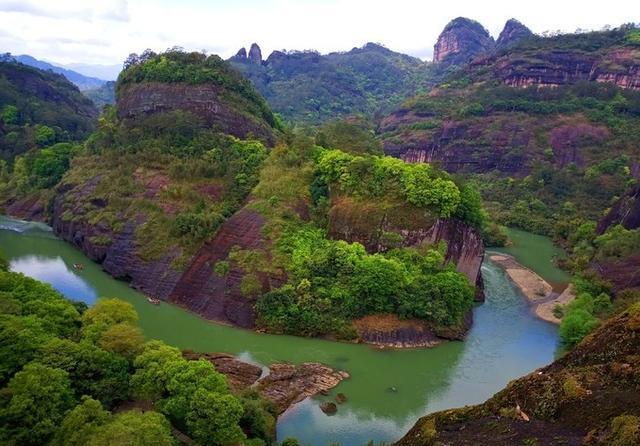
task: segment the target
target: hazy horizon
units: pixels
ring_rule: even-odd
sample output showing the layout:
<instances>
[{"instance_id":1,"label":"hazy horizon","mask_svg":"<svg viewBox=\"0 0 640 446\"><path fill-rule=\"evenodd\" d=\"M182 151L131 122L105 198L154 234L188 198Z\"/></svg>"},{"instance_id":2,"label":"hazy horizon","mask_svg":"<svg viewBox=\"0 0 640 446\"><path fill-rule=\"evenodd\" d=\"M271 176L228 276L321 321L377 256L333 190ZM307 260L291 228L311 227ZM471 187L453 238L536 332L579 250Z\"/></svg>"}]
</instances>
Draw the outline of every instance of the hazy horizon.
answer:
<instances>
[{"instance_id":1,"label":"hazy horizon","mask_svg":"<svg viewBox=\"0 0 640 446\"><path fill-rule=\"evenodd\" d=\"M390 49L426 60L432 59L434 43L445 25L455 17L462 16L479 21L496 38L508 18L516 18L538 34L548 31L574 32L578 29L595 30L640 20L640 2L622 1L614 8L600 2L581 2L578 15L574 5L542 0L532 4L502 4L496 0L482 2L462 1L450 2L445 6L428 4L415 0L400 0L390 4L381 1L345 0L249 0L223 1L185 0L178 3L166 0L86 0L80 6L72 0L61 0L52 5L34 1L0 0L0 18L4 25L0 33L0 49L17 55L27 54L42 60L65 66L90 65L120 65L129 53L142 51L147 48L160 51L173 46L181 46L188 50L202 50L228 58L241 48L256 42L261 46L265 59L273 50L316 50L321 52L346 51L369 42L379 43Z\"/></svg>"}]
</instances>

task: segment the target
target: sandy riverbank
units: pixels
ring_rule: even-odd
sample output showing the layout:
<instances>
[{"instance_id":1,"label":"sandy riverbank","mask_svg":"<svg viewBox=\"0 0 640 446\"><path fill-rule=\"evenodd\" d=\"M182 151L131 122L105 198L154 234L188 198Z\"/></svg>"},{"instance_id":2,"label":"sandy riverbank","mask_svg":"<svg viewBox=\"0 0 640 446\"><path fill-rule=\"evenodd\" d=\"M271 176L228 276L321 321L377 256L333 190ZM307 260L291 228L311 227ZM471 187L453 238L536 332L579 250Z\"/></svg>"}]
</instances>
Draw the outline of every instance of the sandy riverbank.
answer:
<instances>
[{"instance_id":1,"label":"sandy riverbank","mask_svg":"<svg viewBox=\"0 0 640 446\"><path fill-rule=\"evenodd\" d=\"M505 270L507 274L533 306L533 310L537 317L552 323L559 324L561 320L553 314L553 308L557 305L565 305L572 301L575 297L575 293L571 284L560 294L554 292L552 286L536 273L518 263L514 257L504 254L492 254L490 259Z\"/></svg>"}]
</instances>

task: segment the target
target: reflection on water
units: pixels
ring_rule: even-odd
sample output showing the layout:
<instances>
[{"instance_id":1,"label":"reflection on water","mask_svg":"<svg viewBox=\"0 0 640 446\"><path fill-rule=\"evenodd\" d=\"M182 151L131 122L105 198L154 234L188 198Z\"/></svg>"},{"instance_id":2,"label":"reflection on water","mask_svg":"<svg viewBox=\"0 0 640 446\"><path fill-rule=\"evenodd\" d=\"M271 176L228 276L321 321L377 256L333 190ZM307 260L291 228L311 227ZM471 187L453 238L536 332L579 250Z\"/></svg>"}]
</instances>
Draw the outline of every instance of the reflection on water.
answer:
<instances>
[{"instance_id":1,"label":"reflection on water","mask_svg":"<svg viewBox=\"0 0 640 446\"><path fill-rule=\"evenodd\" d=\"M133 304L140 316L140 324L147 337L161 339L176 346L206 352L225 352L239 355L243 360L262 365L285 361L296 363L318 361L338 369L345 369L352 375L327 396L304 401L292 408L280 418L277 429L280 440L288 436L297 437L303 445L324 446L332 442L339 442L344 446L362 445L368 441L393 441L402 436L419 417L429 412L483 401L510 381L552 361L557 341L556 328L532 317L525 302L500 269L490 262L485 262L483 269L487 301L474 310L474 324L466 342L449 342L435 348L395 351L374 349L367 346L285 336L267 335L210 323L172 305L149 305L144 297L121 282L114 280L73 247L52 237L50 232L27 225L25 232L19 232L20 224L0 220L0 248L11 261L12 268L51 284L69 297L94 302L97 296L119 297ZM337 392L343 392L349 400L332 416L326 416L318 407L319 401L334 398ZM83 263L86 267L81 273L71 269L72 263Z\"/></svg>"},{"instance_id":2,"label":"reflection on water","mask_svg":"<svg viewBox=\"0 0 640 446\"><path fill-rule=\"evenodd\" d=\"M71 300L83 301L90 305L94 303L97 297L95 290L82 278L78 275L79 273L72 272L62 258L58 257L53 259L37 255L30 255L11 260L10 267L11 271L19 272L44 282L49 283L57 290Z\"/></svg>"}]
</instances>

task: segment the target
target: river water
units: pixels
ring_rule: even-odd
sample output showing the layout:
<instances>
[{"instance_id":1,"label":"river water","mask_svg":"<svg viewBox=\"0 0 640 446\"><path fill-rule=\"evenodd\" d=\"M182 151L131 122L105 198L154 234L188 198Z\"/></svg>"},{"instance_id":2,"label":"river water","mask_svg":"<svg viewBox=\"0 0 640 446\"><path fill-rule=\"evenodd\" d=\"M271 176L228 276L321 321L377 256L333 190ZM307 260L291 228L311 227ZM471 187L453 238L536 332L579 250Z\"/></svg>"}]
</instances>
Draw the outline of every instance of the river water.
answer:
<instances>
[{"instance_id":1,"label":"river water","mask_svg":"<svg viewBox=\"0 0 640 446\"><path fill-rule=\"evenodd\" d=\"M485 285L486 302L474 308L474 324L465 342L450 342L431 349L379 350L367 346L287 336L267 335L208 322L180 308L167 304L151 306L142 295L108 275L76 249L55 237L46 225L29 223L0 217L0 250L10 261L11 269L49 283L69 298L94 303L99 297L118 297L133 304L140 316L140 324L147 338L160 339L175 346L206 352L225 352L235 354L247 361L263 365L285 361L296 363L318 361L349 372L352 377L343 382L327 396L303 401L282 415L277 426L278 440L295 436L305 445L324 446L337 441L343 446L359 446L371 440L390 442L398 439L422 416L430 412L484 401L511 380L553 361L558 339L556 327L532 316L526 302L500 268L486 259L482 268ZM332 416L327 416L318 407L321 400L334 398L337 392L343 392L349 400ZM80 272L72 268L73 263L82 263L86 268ZM551 244L549 239L536 239L546 247Z\"/></svg>"}]
</instances>

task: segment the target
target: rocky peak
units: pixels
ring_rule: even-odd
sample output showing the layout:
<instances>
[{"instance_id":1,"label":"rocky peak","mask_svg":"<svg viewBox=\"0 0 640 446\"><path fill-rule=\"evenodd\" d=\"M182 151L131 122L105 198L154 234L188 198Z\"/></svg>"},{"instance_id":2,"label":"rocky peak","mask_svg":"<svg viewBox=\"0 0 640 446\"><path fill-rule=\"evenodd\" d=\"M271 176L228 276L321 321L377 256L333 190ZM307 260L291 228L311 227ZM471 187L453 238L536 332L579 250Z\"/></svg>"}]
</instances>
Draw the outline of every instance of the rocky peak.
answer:
<instances>
[{"instance_id":1,"label":"rocky peak","mask_svg":"<svg viewBox=\"0 0 640 446\"><path fill-rule=\"evenodd\" d=\"M247 57L247 52L245 48L243 46L236 54L234 57L240 59L246 59Z\"/></svg>"},{"instance_id":2,"label":"rocky peak","mask_svg":"<svg viewBox=\"0 0 640 446\"><path fill-rule=\"evenodd\" d=\"M503 48L514 44L523 39L533 36L533 32L518 20L512 18L508 20L499 36L496 44L498 48Z\"/></svg>"},{"instance_id":3,"label":"rocky peak","mask_svg":"<svg viewBox=\"0 0 640 446\"><path fill-rule=\"evenodd\" d=\"M262 64L262 55L261 50L257 43L253 43L250 48L248 55L249 60L254 63L259 64L257 65Z\"/></svg>"},{"instance_id":4,"label":"rocky peak","mask_svg":"<svg viewBox=\"0 0 640 446\"><path fill-rule=\"evenodd\" d=\"M434 47L434 62L439 63L445 63L449 65L460 65L468 62L476 56L492 49L495 43L487 30L479 22L463 17L458 17L447 24L438 39Z\"/></svg>"}]
</instances>

